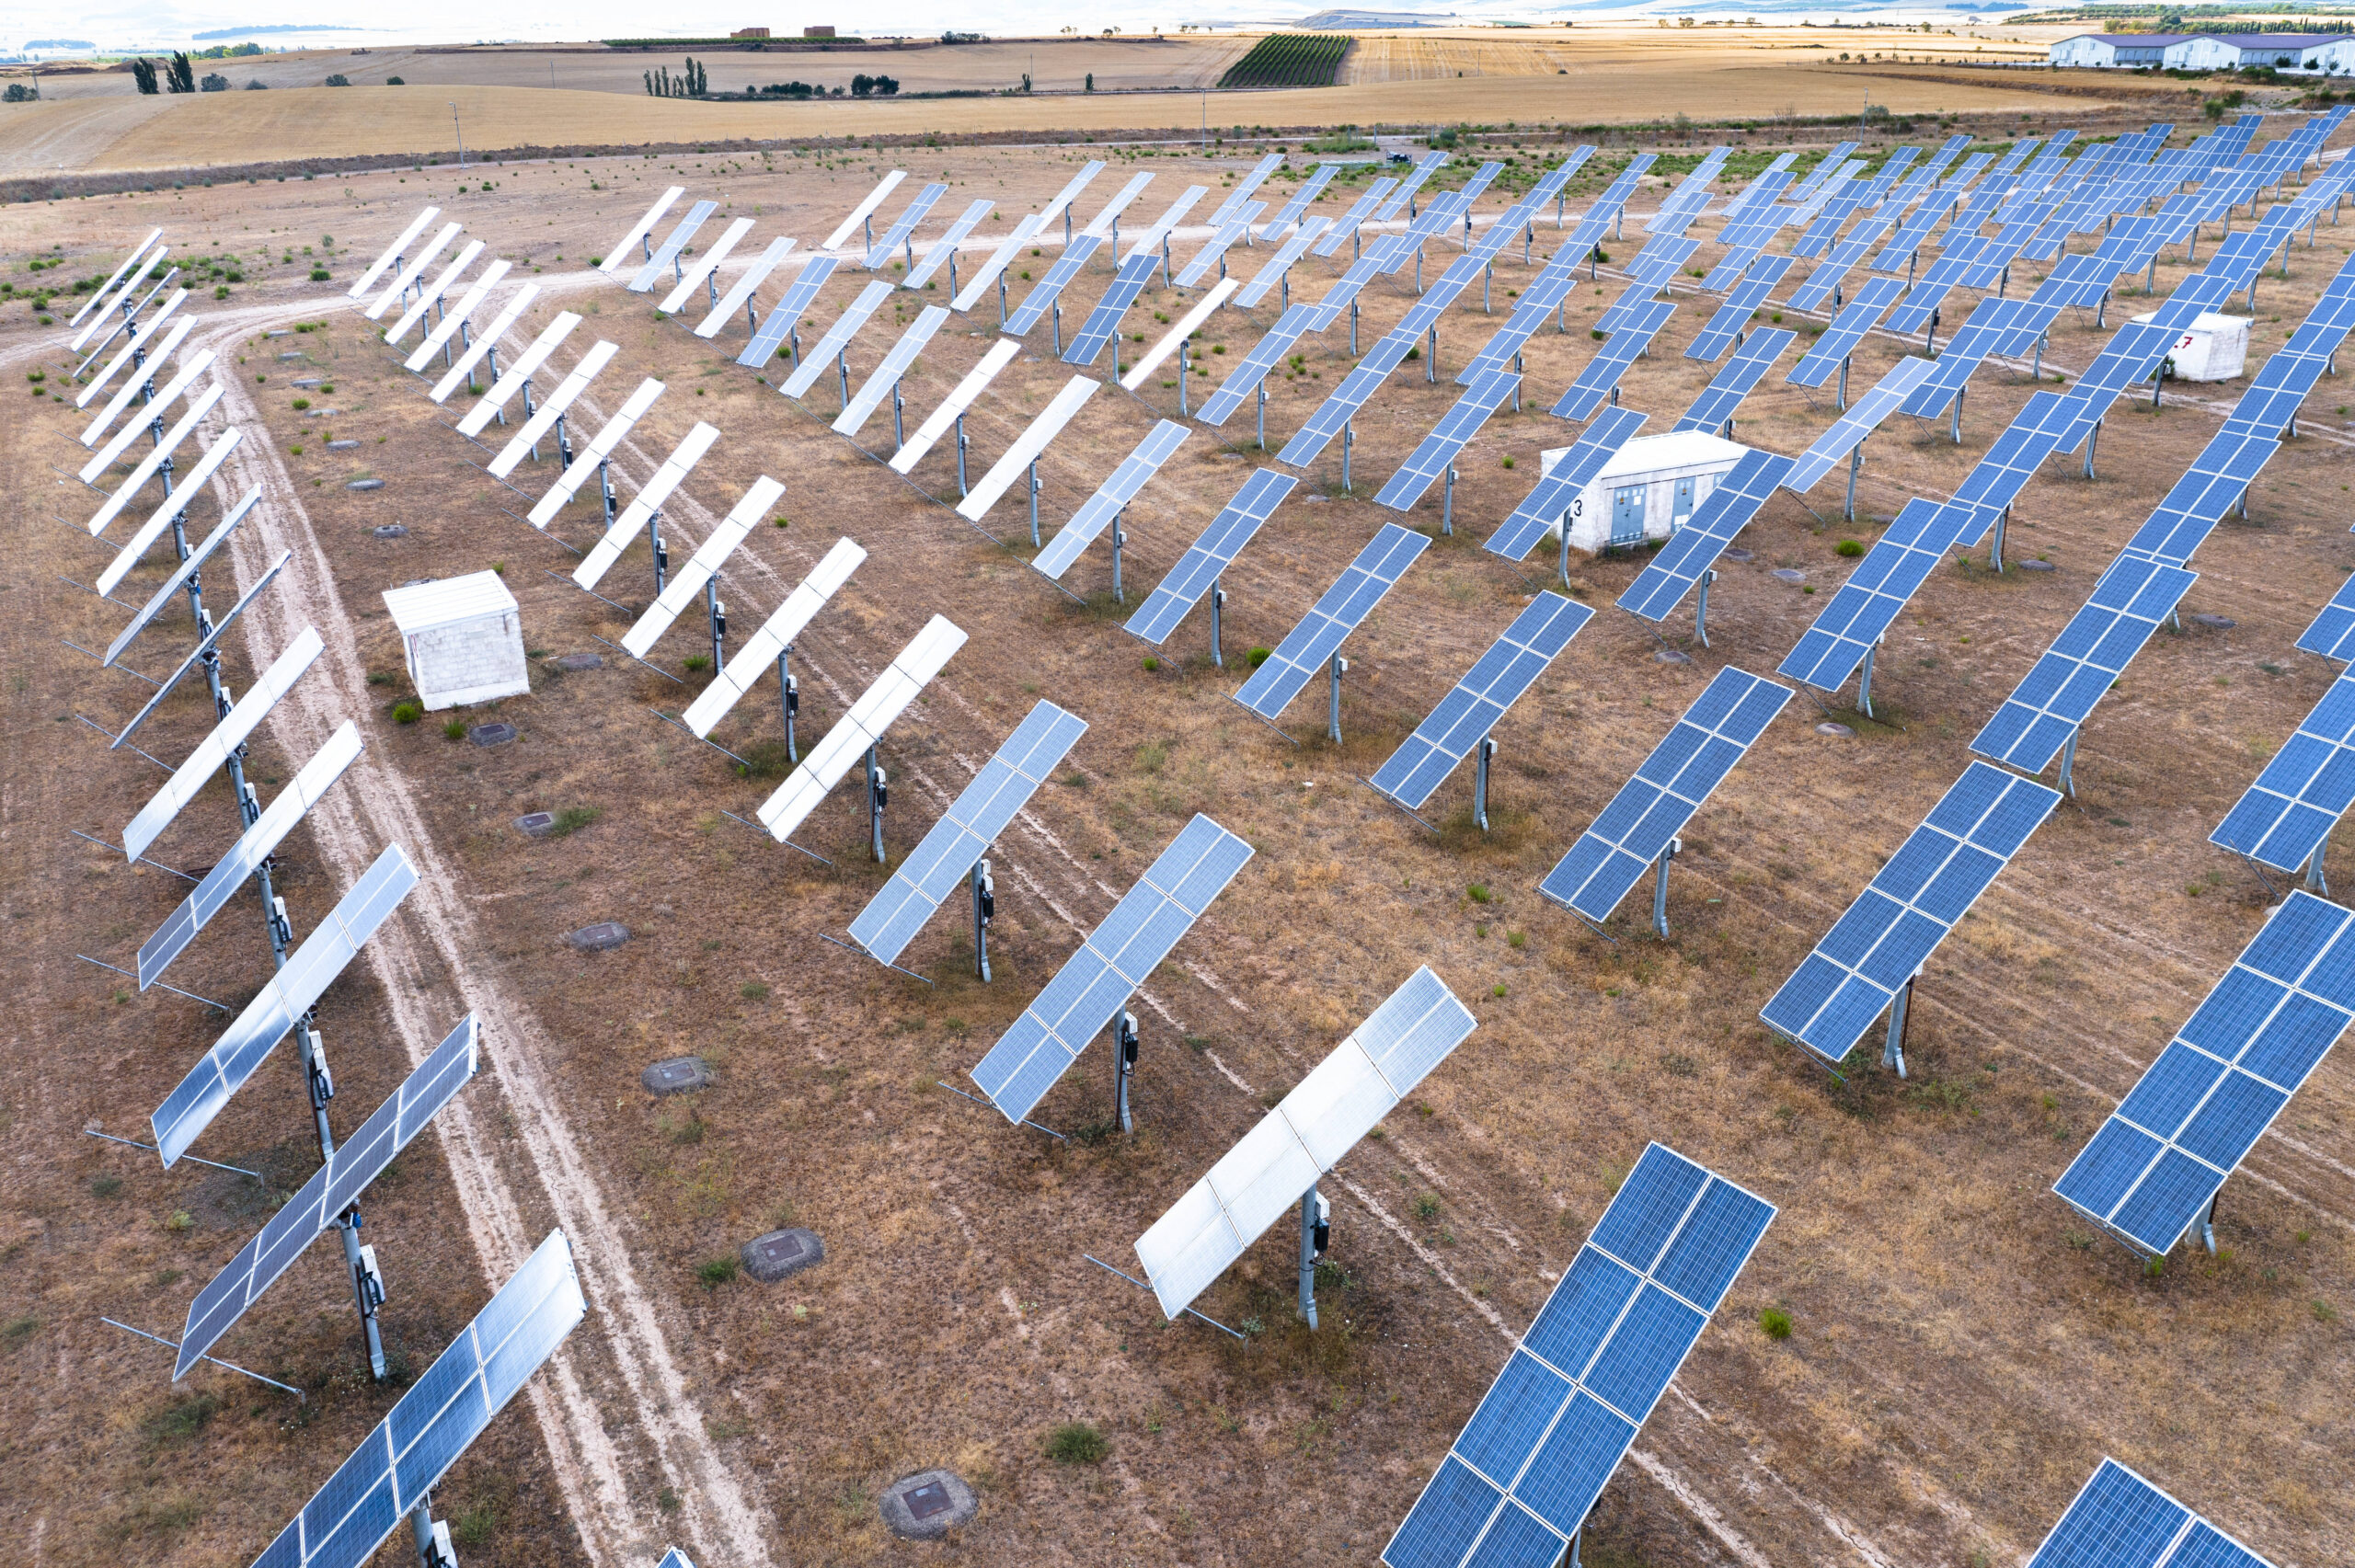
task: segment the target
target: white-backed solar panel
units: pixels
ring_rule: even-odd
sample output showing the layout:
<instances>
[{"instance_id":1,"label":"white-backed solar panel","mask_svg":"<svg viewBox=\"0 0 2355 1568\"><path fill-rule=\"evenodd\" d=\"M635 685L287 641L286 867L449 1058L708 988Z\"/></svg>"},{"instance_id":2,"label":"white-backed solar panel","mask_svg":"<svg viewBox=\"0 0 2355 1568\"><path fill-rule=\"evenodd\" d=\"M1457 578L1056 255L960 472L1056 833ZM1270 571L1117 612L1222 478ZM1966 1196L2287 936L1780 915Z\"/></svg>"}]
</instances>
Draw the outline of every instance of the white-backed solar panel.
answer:
<instances>
[{"instance_id":1,"label":"white-backed solar panel","mask_svg":"<svg viewBox=\"0 0 2355 1568\"><path fill-rule=\"evenodd\" d=\"M433 354L438 352L471 321L476 312L485 303L491 290L504 280L513 264L502 258L492 262L467 290L457 304L442 316L421 340L419 345L404 362L404 368L414 373L422 372Z\"/></svg>"},{"instance_id":2,"label":"white-backed solar panel","mask_svg":"<svg viewBox=\"0 0 2355 1568\"><path fill-rule=\"evenodd\" d=\"M579 451L572 461L526 517L534 527L545 528L607 459L638 420L667 388L663 382L648 376L639 384L611 418Z\"/></svg>"},{"instance_id":3,"label":"white-backed solar panel","mask_svg":"<svg viewBox=\"0 0 2355 1568\"><path fill-rule=\"evenodd\" d=\"M495 477L505 478L554 426L617 352L619 347L609 340L601 340L591 347L576 366L523 423L485 470Z\"/></svg>"},{"instance_id":4,"label":"white-backed solar panel","mask_svg":"<svg viewBox=\"0 0 2355 1568\"><path fill-rule=\"evenodd\" d=\"M784 485L764 475L758 477L726 516L717 524L684 567L671 576L661 594L625 635L621 646L632 656L642 660L752 530L772 509L785 490Z\"/></svg>"},{"instance_id":5,"label":"white-backed solar panel","mask_svg":"<svg viewBox=\"0 0 2355 1568\"><path fill-rule=\"evenodd\" d=\"M683 723L699 738L707 738L713 727L773 665L866 557L867 551L846 536L838 540L755 633L730 658L683 715Z\"/></svg>"},{"instance_id":6,"label":"white-backed solar panel","mask_svg":"<svg viewBox=\"0 0 2355 1568\"><path fill-rule=\"evenodd\" d=\"M597 270L609 275L618 271L627 258L629 251L647 238L653 227L686 191L684 186L672 186L667 189L597 264ZM393 249L415 235L438 210L429 208L426 214ZM355 286L352 297L357 297L361 288ZM392 252L388 250L385 260L389 261Z\"/></svg>"},{"instance_id":7,"label":"white-backed solar panel","mask_svg":"<svg viewBox=\"0 0 2355 1568\"><path fill-rule=\"evenodd\" d=\"M379 320L405 290L416 283L427 267L436 260L464 229L462 224L454 222L445 224L430 243L421 247L418 255L397 272L393 280L363 313L365 318L372 321Z\"/></svg>"},{"instance_id":8,"label":"white-backed solar panel","mask_svg":"<svg viewBox=\"0 0 2355 1568\"><path fill-rule=\"evenodd\" d=\"M442 296L458 277L481 255L485 246L481 240L473 240L429 283L421 285L416 298L385 334L385 341L395 347Z\"/></svg>"},{"instance_id":9,"label":"white-backed solar panel","mask_svg":"<svg viewBox=\"0 0 2355 1568\"><path fill-rule=\"evenodd\" d=\"M836 249L875 212L889 195L906 177L904 170L893 169L888 172L817 247L821 250L829 251Z\"/></svg>"},{"instance_id":10,"label":"white-backed solar panel","mask_svg":"<svg viewBox=\"0 0 2355 1568\"><path fill-rule=\"evenodd\" d=\"M86 449L94 448L116 420L165 368L180 349L194 323L191 317L176 318L158 342L152 343L138 373L127 379L77 438ZM141 408L144 414L156 407L153 401ZM164 384L168 386L172 378L167 376ZM210 357L211 350L200 351Z\"/></svg>"},{"instance_id":11,"label":"white-backed solar panel","mask_svg":"<svg viewBox=\"0 0 2355 1568\"><path fill-rule=\"evenodd\" d=\"M659 315L674 315L684 309L696 290L700 289L753 225L754 219L740 218L732 221L718 241L697 256L694 263L683 269L672 289L655 307Z\"/></svg>"},{"instance_id":12,"label":"white-backed solar panel","mask_svg":"<svg viewBox=\"0 0 2355 1568\"><path fill-rule=\"evenodd\" d=\"M730 288L721 296L693 332L696 338L707 340L714 338L747 303L752 295L792 251L797 242L791 237L782 236L773 239L763 252L742 269Z\"/></svg>"},{"instance_id":13,"label":"white-backed solar panel","mask_svg":"<svg viewBox=\"0 0 2355 1568\"><path fill-rule=\"evenodd\" d=\"M125 336L123 343L99 372L88 378L75 398L75 407L85 407L99 395L115 374L147 345L153 343L188 297L187 289L176 289L162 306L142 321L136 322ZM130 386L134 394L143 377L134 377ZM146 359L156 357L148 353Z\"/></svg>"},{"instance_id":14,"label":"white-backed solar panel","mask_svg":"<svg viewBox=\"0 0 2355 1568\"><path fill-rule=\"evenodd\" d=\"M127 857L134 863L225 763L230 752L242 744L284 694L323 651L323 641L315 627L305 626L205 737L125 827L123 835Z\"/></svg>"},{"instance_id":15,"label":"white-backed solar panel","mask_svg":"<svg viewBox=\"0 0 2355 1568\"><path fill-rule=\"evenodd\" d=\"M527 283L518 290L488 327L466 347L428 394L430 400L438 405L445 402L460 385L472 386L472 372L496 347L541 292L538 284Z\"/></svg>"},{"instance_id":16,"label":"white-backed solar panel","mask_svg":"<svg viewBox=\"0 0 2355 1568\"><path fill-rule=\"evenodd\" d=\"M951 313L944 306L926 306L894 344L874 372L867 378L830 428L839 434L856 435L901 380Z\"/></svg>"},{"instance_id":17,"label":"white-backed solar panel","mask_svg":"<svg viewBox=\"0 0 2355 1568\"><path fill-rule=\"evenodd\" d=\"M662 507L719 437L717 428L698 420L581 561L571 578L578 587L592 590L607 570Z\"/></svg>"},{"instance_id":18,"label":"white-backed solar panel","mask_svg":"<svg viewBox=\"0 0 2355 1568\"><path fill-rule=\"evenodd\" d=\"M978 522L1089 400L1104 384L1090 376L1074 375L1017 437L1003 455L960 501L955 511L970 521Z\"/></svg>"},{"instance_id":19,"label":"white-backed solar panel","mask_svg":"<svg viewBox=\"0 0 2355 1568\"><path fill-rule=\"evenodd\" d=\"M76 476L87 485L120 460L140 435L159 420L169 405L197 386L215 363L214 350L202 349L183 357L180 367L140 410L140 417L128 421L86 462ZM90 447L104 426L95 423L86 433L83 444ZM133 381L122 390L132 395L143 382Z\"/></svg>"},{"instance_id":20,"label":"white-backed solar panel","mask_svg":"<svg viewBox=\"0 0 2355 1568\"><path fill-rule=\"evenodd\" d=\"M201 496L227 458L236 452L242 441L243 431L233 428L201 454L178 479L177 489L162 498L144 523L132 532L95 585L100 594L109 594L191 501Z\"/></svg>"},{"instance_id":21,"label":"white-backed solar panel","mask_svg":"<svg viewBox=\"0 0 2355 1568\"><path fill-rule=\"evenodd\" d=\"M225 390L216 383L205 388L186 408L182 415L138 463L128 476L97 509L86 528L92 537L99 536L120 512L131 502L223 397Z\"/></svg>"},{"instance_id":22,"label":"white-backed solar panel","mask_svg":"<svg viewBox=\"0 0 2355 1568\"><path fill-rule=\"evenodd\" d=\"M977 198L971 203L927 250L902 283L902 288L922 290L959 250L963 242L996 205L994 198Z\"/></svg>"},{"instance_id":23,"label":"white-backed solar panel","mask_svg":"<svg viewBox=\"0 0 2355 1568\"><path fill-rule=\"evenodd\" d=\"M820 375L833 368L837 357L844 353L849 343L892 292L888 280L877 280L868 282L806 356L779 389L783 395L800 398L810 391Z\"/></svg>"},{"instance_id":24,"label":"white-backed solar panel","mask_svg":"<svg viewBox=\"0 0 2355 1568\"><path fill-rule=\"evenodd\" d=\"M1001 337L890 459L888 466L902 476L911 473L918 462L947 433L978 396L1023 348L1020 339Z\"/></svg>"},{"instance_id":25,"label":"white-backed solar panel","mask_svg":"<svg viewBox=\"0 0 2355 1568\"><path fill-rule=\"evenodd\" d=\"M936 614L809 754L798 768L758 808L759 820L780 842L787 840L866 749L874 744L967 639L967 634L942 616Z\"/></svg>"},{"instance_id":26,"label":"white-backed solar panel","mask_svg":"<svg viewBox=\"0 0 2355 1568\"><path fill-rule=\"evenodd\" d=\"M184 589L189 578L200 571L213 553L243 521L261 497L258 485L226 509L217 524L161 582L109 646L101 660L101 668L111 667L134 640ZM129 545L102 574L98 591L108 596L138 558L135 550Z\"/></svg>"},{"instance_id":27,"label":"white-backed solar panel","mask_svg":"<svg viewBox=\"0 0 2355 1568\"><path fill-rule=\"evenodd\" d=\"M484 396L458 421L458 433L469 437L478 434L528 379L533 377L548 358L579 326L583 318L576 313L561 312L500 376Z\"/></svg>"}]
</instances>

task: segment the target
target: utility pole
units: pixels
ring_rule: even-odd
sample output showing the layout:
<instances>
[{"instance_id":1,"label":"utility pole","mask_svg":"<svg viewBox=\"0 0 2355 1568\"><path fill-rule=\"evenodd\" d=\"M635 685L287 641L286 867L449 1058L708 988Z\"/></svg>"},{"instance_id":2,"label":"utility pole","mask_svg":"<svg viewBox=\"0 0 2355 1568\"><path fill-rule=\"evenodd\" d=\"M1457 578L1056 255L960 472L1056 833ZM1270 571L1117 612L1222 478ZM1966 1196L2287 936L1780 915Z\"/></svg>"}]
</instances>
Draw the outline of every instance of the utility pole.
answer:
<instances>
[{"instance_id":1,"label":"utility pole","mask_svg":"<svg viewBox=\"0 0 2355 1568\"><path fill-rule=\"evenodd\" d=\"M454 126L457 131L458 152L458 166L461 171L465 167L462 126L460 122L457 104L453 100L449 104L453 111Z\"/></svg>"}]
</instances>

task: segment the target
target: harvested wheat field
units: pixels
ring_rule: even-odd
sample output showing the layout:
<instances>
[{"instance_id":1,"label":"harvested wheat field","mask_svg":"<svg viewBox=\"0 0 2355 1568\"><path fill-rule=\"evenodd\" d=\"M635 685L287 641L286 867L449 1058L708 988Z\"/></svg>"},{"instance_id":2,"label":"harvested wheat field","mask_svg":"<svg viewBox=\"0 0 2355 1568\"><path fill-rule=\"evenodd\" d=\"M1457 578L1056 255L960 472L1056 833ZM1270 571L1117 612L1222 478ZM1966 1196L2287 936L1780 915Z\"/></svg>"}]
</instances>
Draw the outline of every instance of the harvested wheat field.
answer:
<instances>
[{"instance_id":1,"label":"harvested wheat field","mask_svg":"<svg viewBox=\"0 0 2355 1568\"><path fill-rule=\"evenodd\" d=\"M853 442L822 373L805 400L741 366L741 316L705 339L591 268L668 183L756 222L719 277L774 235L814 246L891 166L880 153L612 158L447 167L12 207L6 278L102 276L161 224L206 296L190 299L224 392L207 439L243 432L218 482L189 509L197 536L257 486L263 499L205 577L213 602L292 562L224 640L223 677L236 692L307 626L326 647L250 745L265 801L339 724L358 725L365 753L283 843L276 870L297 933L324 915L388 844L422 879L318 1010L344 1135L469 1011L482 1020L487 1067L363 1197L396 1378L415 1378L552 1227L571 1242L588 1318L433 1494L467 1562L651 1566L673 1541L705 1565L1373 1562L1621 1183L1651 1139L1670 1144L1778 1206L1778 1217L1589 1516L1583 1561L1611 1568L1853 1563L1864 1568L2022 1562L2105 1453L2133 1466L2277 1563L2345 1562L2354 1550L2355 1057L2326 1062L2227 1185L2213 1255L2179 1248L2158 1272L2092 1231L2049 1187L2257 929L2279 891L2206 836L2338 671L2292 646L2354 567L2345 475L2355 441L2343 381L2325 380L2256 489L2201 550L2182 630L2154 638L2087 725L2066 800L1934 956L1914 996L1908 1079L1870 1065L1835 1080L1761 1025L1757 1012L1967 762L1980 728L2191 456L2241 387L2171 384L2120 405L2093 477L2057 457L2027 489L2009 530L2018 570L1949 561L1893 627L1877 677L1875 718L1802 692L1693 819L1671 879L1666 941L1649 934L1647 881L1603 933L1539 898L1537 885L1719 670L1771 672L1868 542L1908 498L1951 493L2033 389L2029 365L1992 362L1972 384L1959 447L1943 424L1892 418L1867 446L1854 524L1838 483L1776 497L1740 539L1710 598L1707 645L1612 604L1646 557L1576 558L1568 589L1594 616L1494 733L1501 747L1484 833L1467 767L1417 823L1361 781L1546 583L1542 551L1519 570L1479 547L1578 429L1545 411L1596 350L1592 325L1662 188L1648 183L1609 258L1528 343L1522 408L1499 410L1457 459L1453 533L1433 493L1402 519L1370 498L1456 397L1453 375L1505 317L1558 236L1549 213L1448 312L1224 574L1223 669L1199 610L1152 648L1120 623L1257 468L1247 405L1221 429L1198 426L1126 516L1124 607L1100 540L1065 579L1069 597L1028 565L1033 551L1018 484L983 527L954 514L956 458L948 442L894 476L888 399ZM107 749L149 694L136 676L100 670L124 613L86 584L128 532L68 474L86 415L69 406L71 359L55 322L0 305L17 414L0 431L8 534L0 888L12 937L13 1021L0 1070L0 1409L11 1439L6 1522L40 1564L249 1562L379 1419L398 1391L367 1377L347 1280L323 1241L220 1341L217 1356L304 1391L302 1402L213 1366L168 1382L169 1355L104 1322L173 1335L199 1288L314 1166L299 1070L286 1050L222 1110L182 1165L83 1134L145 1139L150 1113L270 970L256 910L242 894L170 971L178 994L104 971L131 957L236 830L223 784L126 865L121 829L165 775L130 748ZM562 310L583 318L537 386L607 340L615 356L573 408L577 444L646 377L664 385L613 455L624 503L699 420L720 433L661 519L673 572L763 475L786 487L725 567L729 650L844 537L866 561L794 644L806 749L935 614L970 635L880 748L891 783L878 866L856 778L820 805L790 850L747 823L788 773L766 679L700 744L675 715L713 679L692 604L644 664L615 646L655 591L642 536L598 585L568 580L598 537L594 483L543 532L519 520L557 473L552 444L501 485L482 470L517 426L450 429L473 400L405 371L345 287L423 202L543 292L507 338L508 359ZM1335 1208L1318 1328L1293 1314L1296 1233L1276 1226L1167 1324L1134 1273L1133 1241L1419 965L1449 984L1479 1024L1322 1189ZM1136 1130L1111 1120L1111 1048L1099 1039L1040 1105L1010 1127L966 1075L1196 812L1252 845L1232 885L1137 991ZM993 979L974 976L962 893L887 970L837 939L1017 724L1048 699L1088 730L994 850ZM418 718L403 652L380 595L419 579L496 570L521 607L529 694ZM1322 739L1325 684L1261 724L1233 702L1249 648L1275 647L1384 522L1433 537L1345 647L1343 740ZM994 198L965 276L1018 212L1038 210L1087 148L923 148L878 229L922 180L949 185L918 253L966 201ZM1174 365L1131 395L1097 393L1040 461L1041 531L1051 536L1178 400ZM963 422L976 480L1066 383L1050 323L1036 328ZM1097 150L1114 162L1077 202L1083 224L1122 178L1156 177L1124 221L1132 234L1189 184L1226 189L1258 154ZM1664 429L1715 372L1681 357L1716 303L1680 274L1677 311L1622 395ZM2303 317L2355 239L2327 221L2258 284L2253 370ZM1280 446L1355 362L1338 320L1269 379L1267 429ZM911 432L989 348L994 303L950 317L904 383ZM1776 370L1740 407L1739 439L1795 453L1834 418ZM887 1488L944 1468L971 1487L977 1511L934 1542L887 1528ZM1192 347L1192 409L1278 315L1273 297L1213 316ZM1559 142L1532 132L1463 148L1434 189L1459 183L1470 155L1511 159L1481 213L1528 185ZM895 292L850 342L854 388L945 286ZM779 1284L741 1271L738 1249L764 1231L805 1227L824 1260ZM134 743L178 763L213 722L184 687ZM1124 317L1129 365L1193 300L1155 280ZM2042 372L2074 379L2108 335L2072 313L2056 323ZM805 350L868 283L848 255L800 324ZM1415 269L1361 295L1360 349L1414 303ZM132 648L130 667L160 675L192 635L175 607ZM1070 287L1061 331L1074 333L1112 275L1100 255ZM1859 389L1919 345L1877 336L1856 351ZM658 1097L640 1074L699 1057L708 1082ZM1055 258L1059 228L1015 259L1017 304ZM1304 260L1294 300L1317 298L1348 260ZM1573 212L1625 163L1600 154L1572 188ZM294 101L186 103L155 125ZM1311 210L1338 215L1373 171L1346 173ZM133 606L165 580L155 552L117 598ZM1172 240L1181 267L1208 235L1206 202ZM581 952L567 934L618 921L628 939ZM2187 273L2180 246L2162 258L2162 292Z\"/></svg>"}]
</instances>

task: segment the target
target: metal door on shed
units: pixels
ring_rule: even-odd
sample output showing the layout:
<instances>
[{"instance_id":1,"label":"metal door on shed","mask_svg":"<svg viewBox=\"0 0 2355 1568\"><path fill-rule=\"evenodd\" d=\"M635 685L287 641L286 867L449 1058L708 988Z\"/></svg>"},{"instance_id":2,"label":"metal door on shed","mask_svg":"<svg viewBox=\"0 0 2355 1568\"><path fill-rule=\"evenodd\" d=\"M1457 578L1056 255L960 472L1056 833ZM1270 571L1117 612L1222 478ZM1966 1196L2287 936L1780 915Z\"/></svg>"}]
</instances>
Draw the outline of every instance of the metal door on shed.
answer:
<instances>
[{"instance_id":1,"label":"metal door on shed","mask_svg":"<svg viewBox=\"0 0 2355 1568\"><path fill-rule=\"evenodd\" d=\"M1699 481L1697 476L1686 476L1675 480L1671 526L1672 531L1683 526L1689 519L1694 509Z\"/></svg>"},{"instance_id":2,"label":"metal door on shed","mask_svg":"<svg viewBox=\"0 0 2355 1568\"><path fill-rule=\"evenodd\" d=\"M1638 485L1614 489L1610 544L1614 546L1638 544L1643 541L1648 486Z\"/></svg>"}]
</instances>

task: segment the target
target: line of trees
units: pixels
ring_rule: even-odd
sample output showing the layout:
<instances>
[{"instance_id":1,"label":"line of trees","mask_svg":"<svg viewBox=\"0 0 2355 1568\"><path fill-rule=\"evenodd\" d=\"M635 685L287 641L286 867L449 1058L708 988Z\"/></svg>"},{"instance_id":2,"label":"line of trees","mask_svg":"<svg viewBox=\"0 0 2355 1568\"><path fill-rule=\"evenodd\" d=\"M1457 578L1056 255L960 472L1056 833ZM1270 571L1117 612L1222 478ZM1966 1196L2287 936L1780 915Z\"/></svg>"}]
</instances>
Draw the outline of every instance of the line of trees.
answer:
<instances>
[{"instance_id":1,"label":"line of trees","mask_svg":"<svg viewBox=\"0 0 2355 1568\"><path fill-rule=\"evenodd\" d=\"M199 90L190 55L177 52L165 66L160 80L155 62L142 58L133 60L132 66L138 92L144 95L154 95L162 90L174 94L193 93Z\"/></svg>"},{"instance_id":2,"label":"line of trees","mask_svg":"<svg viewBox=\"0 0 2355 1568\"><path fill-rule=\"evenodd\" d=\"M673 77L666 65L643 74L648 95L660 97L703 97L709 92L706 69L691 57L685 58L684 74Z\"/></svg>"}]
</instances>

